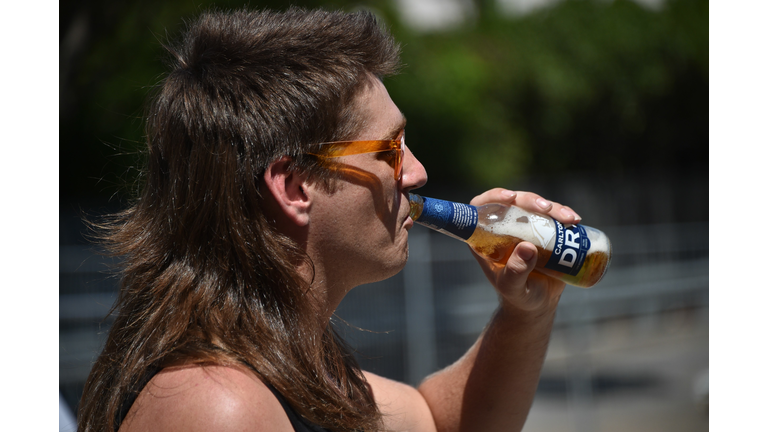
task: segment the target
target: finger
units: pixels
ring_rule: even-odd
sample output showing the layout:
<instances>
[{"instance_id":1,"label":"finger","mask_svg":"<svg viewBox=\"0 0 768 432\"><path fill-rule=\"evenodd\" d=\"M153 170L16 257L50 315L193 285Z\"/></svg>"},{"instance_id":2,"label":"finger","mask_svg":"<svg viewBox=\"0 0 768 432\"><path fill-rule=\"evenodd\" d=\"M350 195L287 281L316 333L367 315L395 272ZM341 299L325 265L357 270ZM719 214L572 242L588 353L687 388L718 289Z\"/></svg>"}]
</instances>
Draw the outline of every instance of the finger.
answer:
<instances>
[{"instance_id":1,"label":"finger","mask_svg":"<svg viewBox=\"0 0 768 432\"><path fill-rule=\"evenodd\" d=\"M546 199L537 194L529 192L517 192L513 205L517 206L526 210L542 214L546 214L563 223L568 224L576 224L581 222L581 217L573 210L569 207Z\"/></svg>"},{"instance_id":2,"label":"finger","mask_svg":"<svg viewBox=\"0 0 768 432\"><path fill-rule=\"evenodd\" d=\"M483 193L473 198L470 202L471 205L478 206L490 203L499 203L508 205L512 205L517 195L517 192L502 188L494 188Z\"/></svg>"},{"instance_id":3,"label":"finger","mask_svg":"<svg viewBox=\"0 0 768 432\"><path fill-rule=\"evenodd\" d=\"M564 282L556 280L539 272L533 271L530 274L526 282L527 286L524 296L524 303L526 310L536 310L547 309L547 306L556 305L565 286Z\"/></svg>"},{"instance_id":4,"label":"finger","mask_svg":"<svg viewBox=\"0 0 768 432\"><path fill-rule=\"evenodd\" d=\"M500 272L497 286L501 295L508 301L519 306L527 304L530 296L527 281L536 264L538 256L536 247L532 244L528 242L521 242L515 248L503 269Z\"/></svg>"},{"instance_id":5,"label":"finger","mask_svg":"<svg viewBox=\"0 0 768 432\"><path fill-rule=\"evenodd\" d=\"M581 222L582 219L581 216L568 206L563 206L563 207L560 211L560 212L564 217L571 216L575 219L573 223L577 224Z\"/></svg>"},{"instance_id":6,"label":"finger","mask_svg":"<svg viewBox=\"0 0 768 432\"><path fill-rule=\"evenodd\" d=\"M565 287L565 283L535 271L535 266L538 258L536 248L528 242L521 242L514 252L499 276L499 290L507 306L527 311L542 310L556 306ZM530 259L530 253L535 255Z\"/></svg>"},{"instance_id":7,"label":"finger","mask_svg":"<svg viewBox=\"0 0 768 432\"><path fill-rule=\"evenodd\" d=\"M503 300L504 305L514 309L530 311L548 307L555 306L565 286L564 282L534 271L538 256L537 249L531 243L523 242L517 246L504 266L491 263L472 251L484 272Z\"/></svg>"}]
</instances>

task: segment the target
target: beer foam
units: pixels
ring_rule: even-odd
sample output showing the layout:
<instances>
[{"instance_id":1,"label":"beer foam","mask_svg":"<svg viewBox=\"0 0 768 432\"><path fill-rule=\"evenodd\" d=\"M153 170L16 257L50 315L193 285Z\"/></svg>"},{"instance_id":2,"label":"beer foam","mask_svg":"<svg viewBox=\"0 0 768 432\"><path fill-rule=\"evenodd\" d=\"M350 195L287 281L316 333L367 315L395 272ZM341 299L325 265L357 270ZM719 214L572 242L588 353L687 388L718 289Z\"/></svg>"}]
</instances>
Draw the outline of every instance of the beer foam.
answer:
<instances>
[{"instance_id":1,"label":"beer foam","mask_svg":"<svg viewBox=\"0 0 768 432\"><path fill-rule=\"evenodd\" d=\"M596 251L603 251L607 253L611 251L610 242L607 236L603 232L588 226L583 226L587 232L591 245L590 249L588 253Z\"/></svg>"},{"instance_id":2,"label":"beer foam","mask_svg":"<svg viewBox=\"0 0 768 432\"><path fill-rule=\"evenodd\" d=\"M513 237L534 243L536 245L546 249L551 247L554 243L555 226L553 221L549 218L536 215L515 207L511 207L502 220L486 225L486 229L490 232L495 234Z\"/></svg>"},{"instance_id":3,"label":"beer foam","mask_svg":"<svg viewBox=\"0 0 768 432\"><path fill-rule=\"evenodd\" d=\"M548 250L552 250L555 242L555 225L551 218L537 215L515 207L511 207L502 220L485 225L485 229L493 234L515 237L529 242ZM610 250L610 243L606 235L600 231L588 226L583 226L587 232L591 245L589 253L596 251L604 251L606 252ZM546 240L546 244L542 244L542 240ZM544 218L549 222L542 222ZM566 227L571 226L569 223Z\"/></svg>"}]
</instances>

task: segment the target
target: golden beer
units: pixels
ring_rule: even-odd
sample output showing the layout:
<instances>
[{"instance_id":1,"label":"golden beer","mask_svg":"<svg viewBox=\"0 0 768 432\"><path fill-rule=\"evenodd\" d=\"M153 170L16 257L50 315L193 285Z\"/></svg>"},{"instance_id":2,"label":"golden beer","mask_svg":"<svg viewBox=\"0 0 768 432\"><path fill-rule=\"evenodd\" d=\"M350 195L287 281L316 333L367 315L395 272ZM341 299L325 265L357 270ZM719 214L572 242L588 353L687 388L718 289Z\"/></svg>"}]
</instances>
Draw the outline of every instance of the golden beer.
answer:
<instances>
[{"instance_id":1,"label":"golden beer","mask_svg":"<svg viewBox=\"0 0 768 432\"><path fill-rule=\"evenodd\" d=\"M430 198L425 198L410 193L411 217L415 222L468 243L477 253L494 263L504 266L518 242L527 241L535 245L538 250L537 271L575 286L586 288L593 286L601 280L610 264L612 249L611 242L602 231L584 225L564 225L548 216L526 211L517 207L498 204L488 204L479 207Z\"/></svg>"}]
</instances>

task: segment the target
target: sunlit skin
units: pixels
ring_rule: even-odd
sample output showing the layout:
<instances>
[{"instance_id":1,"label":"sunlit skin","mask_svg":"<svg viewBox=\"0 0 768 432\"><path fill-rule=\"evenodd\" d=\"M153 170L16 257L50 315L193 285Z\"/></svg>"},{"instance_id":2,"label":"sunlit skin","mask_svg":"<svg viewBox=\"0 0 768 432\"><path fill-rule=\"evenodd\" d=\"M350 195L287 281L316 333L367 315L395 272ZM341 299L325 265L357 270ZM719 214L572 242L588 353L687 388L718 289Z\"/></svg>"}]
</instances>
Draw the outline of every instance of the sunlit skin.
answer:
<instances>
[{"instance_id":1,"label":"sunlit skin","mask_svg":"<svg viewBox=\"0 0 768 432\"><path fill-rule=\"evenodd\" d=\"M308 253L315 265L315 282L312 289L327 290L326 309L330 316L348 291L356 286L385 279L399 272L405 265L408 255L408 232L413 225L409 212L408 192L424 185L427 180L427 172L408 147L406 142L401 178L397 182L394 177L389 153L370 153L334 158L335 169L341 172L342 178L336 191L329 193L319 185L310 185L306 193L315 195L308 216ZM405 128L405 118L392 100L380 80L372 78L357 101L367 122L363 132L354 140L393 139Z\"/></svg>"}]
</instances>

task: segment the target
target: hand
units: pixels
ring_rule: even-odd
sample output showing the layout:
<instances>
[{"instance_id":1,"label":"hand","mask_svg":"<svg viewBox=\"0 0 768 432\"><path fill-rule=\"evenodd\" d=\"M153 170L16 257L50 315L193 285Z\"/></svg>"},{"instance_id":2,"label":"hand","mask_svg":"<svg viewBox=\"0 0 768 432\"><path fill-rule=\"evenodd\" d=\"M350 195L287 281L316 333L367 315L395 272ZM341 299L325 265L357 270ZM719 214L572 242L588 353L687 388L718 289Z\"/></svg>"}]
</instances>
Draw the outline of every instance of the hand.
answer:
<instances>
[{"instance_id":1,"label":"hand","mask_svg":"<svg viewBox=\"0 0 768 432\"><path fill-rule=\"evenodd\" d=\"M521 242L516 247L504 266L492 263L472 251L489 280L503 299L502 306L532 312L554 310L566 283L533 271L537 260L537 248L529 242ZM536 194L528 192L515 192L499 188L495 188L475 197L470 204L477 206L490 203L497 203L516 206L526 210L548 215L565 224L579 223L582 219L569 207L548 201Z\"/></svg>"}]
</instances>

